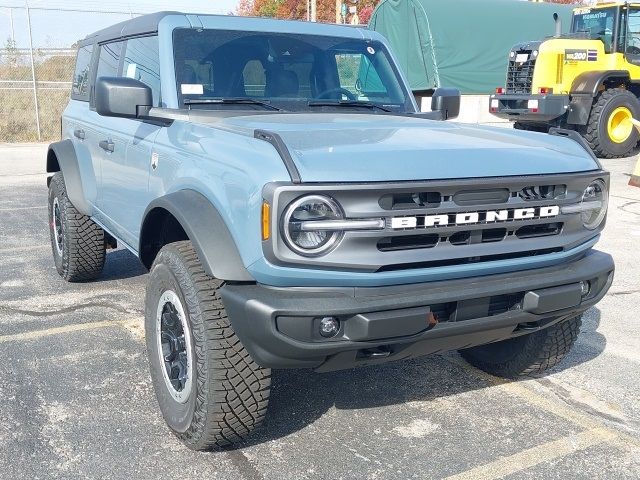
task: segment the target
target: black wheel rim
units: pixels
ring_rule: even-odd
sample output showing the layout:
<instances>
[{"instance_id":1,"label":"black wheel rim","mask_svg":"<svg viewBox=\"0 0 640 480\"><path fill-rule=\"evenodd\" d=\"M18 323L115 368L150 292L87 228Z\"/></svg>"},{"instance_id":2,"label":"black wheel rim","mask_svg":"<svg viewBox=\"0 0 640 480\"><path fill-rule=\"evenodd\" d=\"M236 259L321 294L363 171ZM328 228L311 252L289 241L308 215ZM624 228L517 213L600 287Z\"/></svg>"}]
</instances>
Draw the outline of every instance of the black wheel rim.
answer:
<instances>
[{"instance_id":1,"label":"black wheel rim","mask_svg":"<svg viewBox=\"0 0 640 480\"><path fill-rule=\"evenodd\" d=\"M57 196L54 200L52 209L53 217L52 227L53 227L55 245L59 255L62 256L63 248L63 228L62 224L60 207L59 202Z\"/></svg>"},{"instance_id":2,"label":"black wheel rim","mask_svg":"<svg viewBox=\"0 0 640 480\"><path fill-rule=\"evenodd\" d=\"M186 321L185 313L179 298L173 291L167 291L162 294L158 305L156 330L161 368L166 387L174 399L180 403L186 402L189 396L192 384L190 334Z\"/></svg>"}]
</instances>

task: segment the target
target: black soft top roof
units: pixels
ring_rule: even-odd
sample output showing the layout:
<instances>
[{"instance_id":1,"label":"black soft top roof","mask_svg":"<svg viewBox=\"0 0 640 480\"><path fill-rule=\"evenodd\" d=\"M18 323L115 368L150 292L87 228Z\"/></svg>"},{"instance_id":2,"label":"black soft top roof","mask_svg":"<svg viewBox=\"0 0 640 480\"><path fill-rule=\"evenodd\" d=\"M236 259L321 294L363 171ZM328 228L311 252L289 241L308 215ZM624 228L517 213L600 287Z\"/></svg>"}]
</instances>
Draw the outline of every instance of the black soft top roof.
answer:
<instances>
[{"instance_id":1,"label":"black soft top roof","mask_svg":"<svg viewBox=\"0 0 640 480\"><path fill-rule=\"evenodd\" d=\"M165 16L172 15L181 15L181 13L176 11L162 11L133 18L108 27L91 34L79 42L80 46L96 43L100 43L118 39L124 37L149 33L153 33L157 32L159 23Z\"/></svg>"}]
</instances>

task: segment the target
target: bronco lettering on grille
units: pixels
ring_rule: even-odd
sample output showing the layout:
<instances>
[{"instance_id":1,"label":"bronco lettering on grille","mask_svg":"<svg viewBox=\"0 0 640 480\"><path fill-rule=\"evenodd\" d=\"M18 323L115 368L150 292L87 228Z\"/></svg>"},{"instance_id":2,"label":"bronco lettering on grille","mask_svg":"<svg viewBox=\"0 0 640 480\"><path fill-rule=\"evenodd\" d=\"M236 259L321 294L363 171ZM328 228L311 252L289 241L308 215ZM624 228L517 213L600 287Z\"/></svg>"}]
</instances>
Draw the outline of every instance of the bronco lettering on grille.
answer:
<instances>
[{"instance_id":1,"label":"bronco lettering on grille","mask_svg":"<svg viewBox=\"0 0 640 480\"><path fill-rule=\"evenodd\" d=\"M395 217L391 219L391 229L426 228L441 226L464 225L483 223L493 223L517 220L531 220L541 218L550 218L559 215L560 211L560 206L544 206L537 207L513 209L493 210L478 212L448 213L429 215Z\"/></svg>"}]
</instances>

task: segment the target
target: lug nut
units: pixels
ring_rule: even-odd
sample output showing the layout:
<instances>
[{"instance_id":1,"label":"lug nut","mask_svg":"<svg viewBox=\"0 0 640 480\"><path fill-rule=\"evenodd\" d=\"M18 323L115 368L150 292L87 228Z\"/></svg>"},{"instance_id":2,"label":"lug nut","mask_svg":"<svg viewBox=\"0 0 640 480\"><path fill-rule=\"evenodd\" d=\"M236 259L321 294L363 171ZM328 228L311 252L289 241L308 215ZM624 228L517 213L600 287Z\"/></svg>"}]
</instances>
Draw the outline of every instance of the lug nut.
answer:
<instances>
[{"instance_id":1,"label":"lug nut","mask_svg":"<svg viewBox=\"0 0 640 480\"><path fill-rule=\"evenodd\" d=\"M340 322L337 318L333 317L325 317L320 320L319 325L319 332L322 337L328 338L333 337L337 335L340 329Z\"/></svg>"}]
</instances>

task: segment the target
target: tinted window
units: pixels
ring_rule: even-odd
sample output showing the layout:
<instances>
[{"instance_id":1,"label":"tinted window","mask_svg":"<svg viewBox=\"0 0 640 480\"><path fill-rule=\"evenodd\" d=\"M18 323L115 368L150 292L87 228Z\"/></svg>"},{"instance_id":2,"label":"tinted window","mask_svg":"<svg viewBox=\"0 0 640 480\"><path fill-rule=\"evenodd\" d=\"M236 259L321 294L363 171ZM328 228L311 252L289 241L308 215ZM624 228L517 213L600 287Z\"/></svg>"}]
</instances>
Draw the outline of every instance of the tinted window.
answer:
<instances>
[{"instance_id":1,"label":"tinted window","mask_svg":"<svg viewBox=\"0 0 640 480\"><path fill-rule=\"evenodd\" d=\"M258 101L281 109L295 111L322 111L321 107L330 107L343 100L350 100L340 107L362 109L357 103L378 105L383 108L374 110L404 111L413 108L410 97L391 61L387 50L381 43L364 39L258 32L182 29L174 30L174 53L177 88L180 101L191 108L258 109Z\"/></svg>"},{"instance_id":2,"label":"tinted window","mask_svg":"<svg viewBox=\"0 0 640 480\"><path fill-rule=\"evenodd\" d=\"M80 48L78 51L72 86L72 95L79 97L84 100L88 99L89 83L89 74L93 49L93 45L88 45Z\"/></svg>"},{"instance_id":3,"label":"tinted window","mask_svg":"<svg viewBox=\"0 0 640 480\"><path fill-rule=\"evenodd\" d=\"M611 53L613 28L617 8L599 9L592 9L587 8L576 10L573 16L572 27L572 32L585 34L589 39L599 39L603 41L606 53Z\"/></svg>"},{"instance_id":4,"label":"tinted window","mask_svg":"<svg viewBox=\"0 0 640 480\"><path fill-rule=\"evenodd\" d=\"M113 77L119 75L119 63L123 42L115 42L113 43L105 44L100 47L100 55L97 68L96 78L105 77Z\"/></svg>"},{"instance_id":5,"label":"tinted window","mask_svg":"<svg viewBox=\"0 0 640 480\"><path fill-rule=\"evenodd\" d=\"M136 79L146 84L152 89L153 95L153 106L160 106L160 74L159 67L158 36L146 37L131 39L126 42L122 71L122 76Z\"/></svg>"},{"instance_id":6,"label":"tinted window","mask_svg":"<svg viewBox=\"0 0 640 480\"><path fill-rule=\"evenodd\" d=\"M627 19L626 43L621 50L623 50L626 46L626 53L629 55L640 55L640 9L629 9Z\"/></svg>"}]
</instances>

